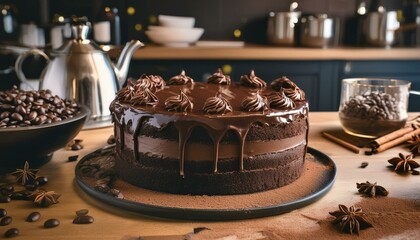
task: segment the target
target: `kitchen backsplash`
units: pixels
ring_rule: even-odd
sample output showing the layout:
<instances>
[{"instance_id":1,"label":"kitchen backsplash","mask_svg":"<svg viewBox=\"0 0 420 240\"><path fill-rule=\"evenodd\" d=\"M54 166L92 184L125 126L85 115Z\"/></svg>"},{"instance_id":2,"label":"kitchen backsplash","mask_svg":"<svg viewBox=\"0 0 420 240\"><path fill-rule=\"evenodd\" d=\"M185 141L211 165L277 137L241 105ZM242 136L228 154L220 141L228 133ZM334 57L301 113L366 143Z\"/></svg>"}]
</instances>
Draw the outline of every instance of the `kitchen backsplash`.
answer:
<instances>
[{"instance_id":1,"label":"kitchen backsplash","mask_svg":"<svg viewBox=\"0 0 420 240\"><path fill-rule=\"evenodd\" d=\"M290 1L278 0L170 0L42 0L0 0L0 3L12 3L16 7L18 20L21 24L33 21L47 28L50 27L48 19L52 19L55 13L69 16L73 14L80 15L85 15L94 22L96 14L103 5L114 7L118 8L121 20L122 40L137 39L147 42L148 40L144 33L148 25L157 23L157 15L161 14L185 16L192 16L196 18L196 26L204 28L205 32L201 39L210 40L240 40L255 43L267 43L266 36L267 21L269 12L289 11ZM340 19L340 44L355 44L355 22L357 6L362 2L366 2L367 6L379 3L389 10L402 8L402 0L385 0L381 1L373 0L299 0L298 10L304 13L325 13Z\"/></svg>"}]
</instances>

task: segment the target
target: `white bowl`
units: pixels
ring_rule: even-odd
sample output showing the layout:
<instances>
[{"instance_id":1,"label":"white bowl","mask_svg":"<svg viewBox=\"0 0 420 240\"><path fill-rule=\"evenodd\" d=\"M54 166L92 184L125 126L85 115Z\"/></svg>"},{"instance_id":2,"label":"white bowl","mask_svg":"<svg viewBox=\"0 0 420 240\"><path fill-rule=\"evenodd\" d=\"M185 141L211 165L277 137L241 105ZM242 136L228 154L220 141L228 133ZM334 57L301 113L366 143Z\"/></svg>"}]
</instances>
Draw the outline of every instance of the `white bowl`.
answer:
<instances>
[{"instance_id":1,"label":"white bowl","mask_svg":"<svg viewBox=\"0 0 420 240\"><path fill-rule=\"evenodd\" d=\"M163 31L150 30L146 31L145 32L149 39L155 43L171 47L186 47L195 42L200 38L204 31L202 28L201 30L194 31L196 30L191 31L187 34L179 33L174 33L171 31L167 32Z\"/></svg>"},{"instance_id":2,"label":"white bowl","mask_svg":"<svg viewBox=\"0 0 420 240\"><path fill-rule=\"evenodd\" d=\"M186 28L193 28L193 27L195 23L195 18L193 17L186 17L176 16L162 15L158 15L158 20L160 25L163 26L169 27Z\"/></svg>"},{"instance_id":3,"label":"white bowl","mask_svg":"<svg viewBox=\"0 0 420 240\"><path fill-rule=\"evenodd\" d=\"M150 25L148 28L149 31L154 32L160 32L164 33L177 35L181 34L192 35L201 35L204 31L204 29L202 28L178 28L172 27L160 26Z\"/></svg>"}]
</instances>

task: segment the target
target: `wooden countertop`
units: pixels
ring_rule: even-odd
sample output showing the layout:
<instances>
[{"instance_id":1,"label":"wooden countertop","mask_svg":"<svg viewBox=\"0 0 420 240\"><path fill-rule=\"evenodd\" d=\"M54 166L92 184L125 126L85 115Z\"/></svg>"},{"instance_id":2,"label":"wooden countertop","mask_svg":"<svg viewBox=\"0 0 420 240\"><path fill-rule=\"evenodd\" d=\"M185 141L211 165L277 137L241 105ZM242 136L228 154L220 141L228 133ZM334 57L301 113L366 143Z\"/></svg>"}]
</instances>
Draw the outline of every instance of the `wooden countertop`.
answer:
<instances>
[{"instance_id":1,"label":"wooden countertop","mask_svg":"<svg viewBox=\"0 0 420 240\"><path fill-rule=\"evenodd\" d=\"M194 46L183 48L174 48L151 45L148 45L136 51L133 56L133 60L195 60L285 60L420 60L420 48L358 48L354 47L322 48L281 47L256 45L247 45L244 47L198 47Z\"/></svg>"},{"instance_id":2,"label":"wooden countertop","mask_svg":"<svg viewBox=\"0 0 420 240\"><path fill-rule=\"evenodd\" d=\"M217 228L221 223L213 222L183 221L151 217L122 210L102 203L84 193L74 181L74 170L77 162L67 162L68 156L79 155L79 159L86 154L106 145L106 141L113 132L111 127L81 131L77 137L83 140L84 149L76 152L62 149L54 153L52 161L40 168L39 175L47 176L49 180L47 188L61 193L60 203L54 205L48 208L35 208L29 201L13 201L9 203L0 203L0 208L6 208L13 221L8 227L0 226L1 236L8 228L15 227L20 228L20 234L16 239L48 240L53 239L137 239L141 236L166 235L176 235L190 233L193 228L200 227ZM390 197L401 198L420 198L419 192L419 176L402 177L386 170L387 160L401 152L407 152L406 148L397 147L376 155L366 156L362 153L356 154L325 139L321 135L321 131L340 127L337 112L310 112L310 128L309 145L331 157L337 165L337 179L332 189L320 200L310 205L292 212L276 216L256 219L236 221L226 221L221 224L249 231L256 222L273 222L272 228L284 228L285 223L289 228L298 228L309 225L313 220L302 217L303 214L328 215L323 209L340 204L351 204L360 201L361 197L355 193L355 183L368 180L376 181L389 189ZM87 208L95 219L94 224L84 225L71 224L76 210ZM60 226L50 229L43 229L42 224L47 218L58 218L61 222ZM41 221L34 223L25 222L26 216L33 211L39 211L42 215ZM420 229L409 233L409 240L420 236ZM369 166L361 171L358 167L362 161L369 161ZM410 113L411 117L419 114ZM360 239L364 238L361 232ZM403 235L399 235L402 240Z\"/></svg>"}]
</instances>

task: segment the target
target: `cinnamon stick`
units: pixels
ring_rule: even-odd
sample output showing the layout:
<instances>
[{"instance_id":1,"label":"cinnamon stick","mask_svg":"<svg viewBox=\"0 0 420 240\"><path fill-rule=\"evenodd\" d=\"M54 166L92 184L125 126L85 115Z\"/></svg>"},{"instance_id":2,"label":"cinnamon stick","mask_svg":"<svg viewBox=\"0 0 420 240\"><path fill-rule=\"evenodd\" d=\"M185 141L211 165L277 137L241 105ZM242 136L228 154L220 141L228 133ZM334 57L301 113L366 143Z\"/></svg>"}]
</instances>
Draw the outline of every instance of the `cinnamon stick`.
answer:
<instances>
[{"instance_id":1,"label":"cinnamon stick","mask_svg":"<svg viewBox=\"0 0 420 240\"><path fill-rule=\"evenodd\" d=\"M328 133L324 132L322 132L322 135L328 139L342 146L355 153L359 153L360 149L360 148L354 145L336 137Z\"/></svg>"},{"instance_id":2,"label":"cinnamon stick","mask_svg":"<svg viewBox=\"0 0 420 240\"><path fill-rule=\"evenodd\" d=\"M400 129L392 132L381 137L376 139L370 143L370 146L373 148L377 148L384 144L386 144L385 143L400 137L413 131L414 130L413 127L409 126L407 126L405 127Z\"/></svg>"},{"instance_id":3,"label":"cinnamon stick","mask_svg":"<svg viewBox=\"0 0 420 240\"><path fill-rule=\"evenodd\" d=\"M415 129L408 133L404 134L404 135L392 140L385 143L381 145L376 148L374 148L371 150L375 153L379 153L384 151L388 149L398 145L411 139L412 139L413 136L420 134L420 127L419 129Z\"/></svg>"}]
</instances>

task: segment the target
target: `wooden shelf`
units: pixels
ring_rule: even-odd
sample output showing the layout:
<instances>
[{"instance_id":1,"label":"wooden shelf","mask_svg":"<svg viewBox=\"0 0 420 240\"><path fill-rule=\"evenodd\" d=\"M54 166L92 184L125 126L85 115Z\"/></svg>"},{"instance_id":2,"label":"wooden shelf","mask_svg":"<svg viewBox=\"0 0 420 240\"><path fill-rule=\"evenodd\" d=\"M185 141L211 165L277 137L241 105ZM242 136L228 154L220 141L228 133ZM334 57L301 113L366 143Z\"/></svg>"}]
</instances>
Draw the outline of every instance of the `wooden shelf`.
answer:
<instances>
[{"instance_id":1,"label":"wooden shelf","mask_svg":"<svg viewBox=\"0 0 420 240\"><path fill-rule=\"evenodd\" d=\"M194 59L199 60L304 60L394 60L420 60L420 48L359 48L351 47L329 48L304 48L282 47L255 45L247 45L244 47L198 47L194 46L183 48L174 48L151 45L146 45L146 47L140 49L135 52L133 56L133 60L190 60Z\"/></svg>"}]
</instances>

